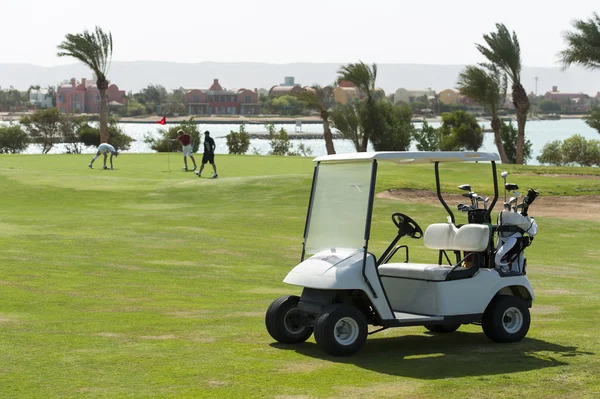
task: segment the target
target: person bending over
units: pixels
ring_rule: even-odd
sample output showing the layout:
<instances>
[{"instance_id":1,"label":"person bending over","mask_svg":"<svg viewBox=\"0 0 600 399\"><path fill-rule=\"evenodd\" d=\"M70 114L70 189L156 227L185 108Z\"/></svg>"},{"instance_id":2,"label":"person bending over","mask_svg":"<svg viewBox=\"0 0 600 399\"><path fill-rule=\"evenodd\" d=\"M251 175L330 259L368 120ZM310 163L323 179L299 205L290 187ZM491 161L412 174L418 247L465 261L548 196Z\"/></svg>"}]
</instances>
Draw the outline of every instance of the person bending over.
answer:
<instances>
[{"instance_id":1,"label":"person bending over","mask_svg":"<svg viewBox=\"0 0 600 399\"><path fill-rule=\"evenodd\" d=\"M102 154L104 155L104 162L103 169L108 169L106 164L107 158L107 154L109 153L111 154L110 159L110 169L113 169L113 156L118 158L119 153L113 146L107 143L102 143L98 148L96 155L93 158L88 166L93 169L93 164L96 159Z\"/></svg>"}]
</instances>

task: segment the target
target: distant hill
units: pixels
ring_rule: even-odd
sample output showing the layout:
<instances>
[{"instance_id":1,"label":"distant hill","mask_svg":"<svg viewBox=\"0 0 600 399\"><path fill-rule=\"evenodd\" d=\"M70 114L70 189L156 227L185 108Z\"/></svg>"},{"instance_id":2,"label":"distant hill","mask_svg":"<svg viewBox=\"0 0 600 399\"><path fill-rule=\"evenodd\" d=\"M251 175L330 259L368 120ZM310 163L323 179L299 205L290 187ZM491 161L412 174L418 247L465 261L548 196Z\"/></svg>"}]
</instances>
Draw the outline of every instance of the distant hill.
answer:
<instances>
[{"instance_id":1,"label":"distant hill","mask_svg":"<svg viewBox=\"0 0 600 399\"><path fill-rule=\"evenodd\" d=\"M294 76L297 83L304 85L318 84L325 85L332 83L341 64L327 63L295 63L289 64L204 62L195 64L185 63L147 61L113 62L109 75L110 80L126 91L138 91L149 84L159 84L171 89L180 87L191 88L207 88L216 77L225 88L269 88L282 82L285 76ZM430 87L436 91L454 87L458 75L464 66L458 65L379 64L378 86L384 89L388 94L399 88L420 89ZM561 92L583 92L594 96L600 89L600 71L589 71L578 68L571 68L564 72L557 68L524 67L522 77L525 88L529 92L535 90L535 77L539 77L538 86L538 94L543 94L556 85ZM0 64L0 87L5 88L11 86L24 90L33 84L54 85L71 78L91 77L91 71L81 64L47 67L24 64L6 64Z\"/></svg>"}]
</instances>

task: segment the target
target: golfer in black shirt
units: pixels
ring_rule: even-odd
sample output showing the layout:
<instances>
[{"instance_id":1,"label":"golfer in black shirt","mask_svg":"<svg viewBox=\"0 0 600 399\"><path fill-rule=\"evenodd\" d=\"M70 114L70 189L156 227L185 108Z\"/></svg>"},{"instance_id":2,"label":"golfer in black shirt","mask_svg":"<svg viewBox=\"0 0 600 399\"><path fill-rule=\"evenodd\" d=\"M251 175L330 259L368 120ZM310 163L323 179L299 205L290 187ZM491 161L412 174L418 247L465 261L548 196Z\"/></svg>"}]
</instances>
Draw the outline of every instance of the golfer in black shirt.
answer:
<instances>
[{"instance_id":1,"label":"golfer in black shirt","mask_svg":"<svg viewBox=\"0 0 600 399\"><path fill-rule=\"evenodd\" d=\"M199 170L196 174L200 177L204 167L206 163L210 163L212 165L214 172L212 176L213 179L218 177L217 172L216 166L214 162L214 153L216 146L214 140L210 136L209 130L204 132L205 137L204 144L204 149L202 161L202 164Z\"/></svg>"}]
</instances>

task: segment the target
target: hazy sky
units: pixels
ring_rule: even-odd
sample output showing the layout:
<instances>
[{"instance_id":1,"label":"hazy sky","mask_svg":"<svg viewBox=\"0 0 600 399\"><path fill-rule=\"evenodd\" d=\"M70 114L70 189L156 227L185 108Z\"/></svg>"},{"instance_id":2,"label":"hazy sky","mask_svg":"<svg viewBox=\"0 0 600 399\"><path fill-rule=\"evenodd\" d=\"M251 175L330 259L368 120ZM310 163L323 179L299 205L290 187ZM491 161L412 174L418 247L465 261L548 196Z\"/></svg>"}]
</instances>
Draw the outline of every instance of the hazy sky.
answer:
<instances>
[{"instance_id":1,"label":"hazy sky","mask_svg":"<svg viewBox=\"0 0 600 399\"><path fill-rule=\"evenodd\" d=\"M100 1L66 0L55 2L44 0L0 0L0 63L29 63L47 66L72 63L70 59L56 57L56 47L67 33L77 33L97 25L113 33L115 61L149 60L183 62L219 61L224 62L247 61L277 63L304 62L352 62L360 59L367 62L391 63L464 64L483 60L472 44L482 41L482 34L492 31L496 22L504 23L519 35L524 66L556 66L556 54L563 46L561 32L570 28L573 19L588 19L597 8L591 0L548 1L530 0L504 0L496 1L472 0L246 0L104 0Z\"/></svg>"}]
</instances>

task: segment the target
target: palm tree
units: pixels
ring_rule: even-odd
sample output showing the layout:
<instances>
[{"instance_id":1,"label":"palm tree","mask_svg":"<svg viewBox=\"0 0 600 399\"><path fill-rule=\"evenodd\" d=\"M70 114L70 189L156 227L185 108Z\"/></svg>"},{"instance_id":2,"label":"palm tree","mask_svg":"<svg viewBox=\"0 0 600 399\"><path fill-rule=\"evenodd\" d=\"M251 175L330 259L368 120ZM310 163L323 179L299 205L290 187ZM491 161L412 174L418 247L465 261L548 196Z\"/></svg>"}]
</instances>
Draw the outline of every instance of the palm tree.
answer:
<instances>
[{"instance_id":1,"label":"palm tree","mask_svg":"<svg viewBox=\"0 0 600 399\"><path fill-rule=\"evenodd\" d=\"M502 163L509 163L501 138L501 131L502 123L499 117L498 109L503 103L506 96L507 84L507 79L506 74L501 72L495 65L481 65L484 67L474 66L467 66L464 71L460 73L457 84L458 90L462 95L470 98L483 106L490 112L492 117L491 126L494 133L494 138Z\"/></svg>"},{"instance_id":2,"label":"palm tree","mask_svg":"<svg viewBox=\"0 0 600 399\"><path fill-rule=\"evenodd\" d=\"M106 143L109 137L108 128L108 110L106 92L108 85L107 75L112 55L113 47L112 36L110 32L104 32L100 27L96 27L92 33L86 29L82 34L67 34L64 41L57 46L60 51L56 55L62 57L66 56L75 58L89 67L94 73L97 78L97 86L100 93L101 100L100 107L100 139L101 143Z\"/></svg>"},{"instance_id":3,"label":"palm tree","mask_svg":"<svg viewBox=\"0 0 600 399\"><path fill-rule=\"evenodd\" d=\"M497 31L483 36L487 46L476 44L476 48L493 64L506 74L511 81L512 97L512 101L515 107L517 115L518 132L516 146L516 164L523 164L523 160L525 131L525 126L530 105L528 96L520 81L521 70L522 68L519 42L515 32L510 33L504 24L496 24Z\"/></svg>"},{"instance_id":4,"label":"palm tree","mask_svg":"<svg viewBox=\"0 0 600 399\"><path fill-rule=\"evenodd\" d=\"M338 71L338 83L342 81L347 81L353 83L366 98L364 112L364 116L361 120L363 131L361 147L362 152L366 151L369 139L379 133L377 128L379 124L377 113L375 106L375 86L377 75L377 64L373 63L370 67L361 61L357 63L352 63L341 67Z\"/></svg>"},{"instance_id":5,"label":"palm tree","mask_svg":"<svg viewBox=\"0 0 600 399\"><path fill-rule=\"evenodd\" d=\"M330 86L321 87L320 85L314 85L304 89L300 92L293 95L305 104L306 108L312 109L318 111L323 122L324 138L328 155L336 153L334 146L332 133L330 128L329 117L329 111L333 103L333 88Z\"/></svg>"},{"instance_id":6,"label":"palm tree","mask_svg":"<svg viewBox=\"0 0 600 399\"><path fill-rule=\"evenodd\" d=\"M592 17L587 20L577 20L572 23L577 32L567 32L563 33L563 37L567 44L567 48L559 53L560 62L563 70L573 64L579 65L591 69L600 69L600 16L594 12Z\"/></svg>"}]
</instances>

